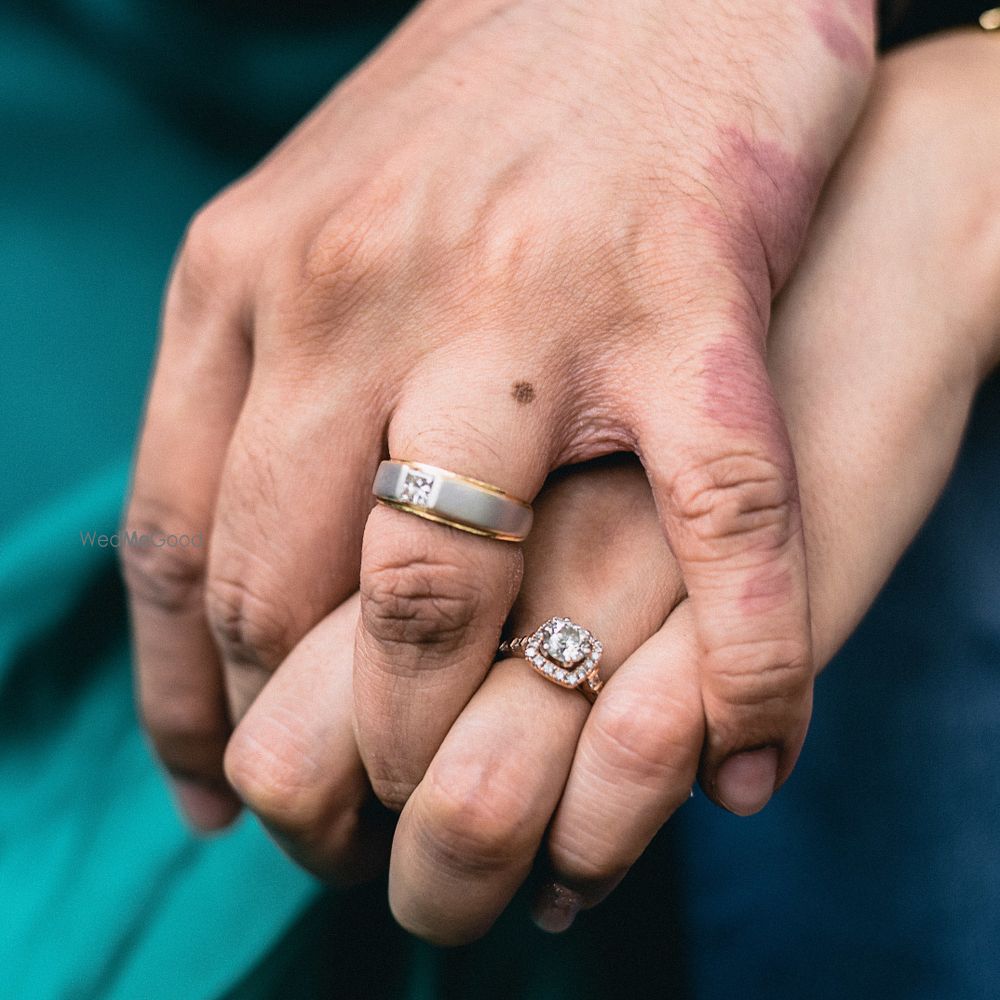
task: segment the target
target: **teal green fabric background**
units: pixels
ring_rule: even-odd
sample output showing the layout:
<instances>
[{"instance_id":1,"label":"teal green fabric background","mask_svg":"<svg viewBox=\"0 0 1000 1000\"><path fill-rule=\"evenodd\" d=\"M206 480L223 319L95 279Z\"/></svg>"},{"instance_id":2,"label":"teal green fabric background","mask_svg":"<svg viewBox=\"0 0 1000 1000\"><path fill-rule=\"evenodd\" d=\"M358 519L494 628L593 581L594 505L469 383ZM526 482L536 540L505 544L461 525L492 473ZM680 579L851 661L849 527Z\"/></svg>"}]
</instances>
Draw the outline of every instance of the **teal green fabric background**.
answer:
<instances>
[{"instance_id":1,"label":"teal green fabric background","mask_svg":"<svg viewBox=\"0 0 1000 1000\"><path fill-rule=\"evenodd\" d=\"M181 825L135 721L122 599L112 550L82 545L81 531L111 532L117 523L155 335L160 296L173 251L188 216L375 41L383 26L370 25L331 51L304 29L269 39L266 31L236 33L227 23L185 8L104 1L84 4L4 6L0 14L0 384L2 399L0 522L0 997L45 998L219 998L247 979L244 994L259 996L276 987L251 974L318 895L318 885L282 857L251 820L243 820L233 834L207 842L194 839ZM236 109L247 100L255 110L227 122L227 101ZM216 141L203 141L206 128L220 128ZM230 52L230 60L210 62L212 52Z\"/></svg>"}]
</instances>

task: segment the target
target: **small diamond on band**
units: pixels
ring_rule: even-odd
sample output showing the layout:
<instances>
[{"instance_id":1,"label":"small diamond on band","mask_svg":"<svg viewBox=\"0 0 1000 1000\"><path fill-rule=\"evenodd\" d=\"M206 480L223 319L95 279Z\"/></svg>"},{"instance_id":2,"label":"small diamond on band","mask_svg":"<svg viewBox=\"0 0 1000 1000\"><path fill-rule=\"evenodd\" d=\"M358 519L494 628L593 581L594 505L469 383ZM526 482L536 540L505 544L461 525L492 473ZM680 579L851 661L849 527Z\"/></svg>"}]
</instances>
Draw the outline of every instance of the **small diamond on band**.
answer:
<instances>
[{"instance_id":1,"label":"small diamond on band","mask_svg":"<svg viewBox=\"0 0 1000 1000\"><path fill-rule=\"evenodd\" d=\"M432 502L432 495L436 480L433 475L425 472L407 468L399 493L400 500L420 507L429 507Z\"/></svg>"}]
</instances>

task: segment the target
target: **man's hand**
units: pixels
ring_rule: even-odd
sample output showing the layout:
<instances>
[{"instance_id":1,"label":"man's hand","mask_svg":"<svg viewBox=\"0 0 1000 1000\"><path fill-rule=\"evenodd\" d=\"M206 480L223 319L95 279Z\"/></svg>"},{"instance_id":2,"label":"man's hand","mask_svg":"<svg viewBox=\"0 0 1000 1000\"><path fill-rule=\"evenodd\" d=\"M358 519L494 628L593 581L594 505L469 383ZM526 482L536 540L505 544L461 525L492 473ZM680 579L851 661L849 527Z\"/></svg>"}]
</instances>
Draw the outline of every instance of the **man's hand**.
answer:
<instances>
[{"instance_id":1,"label":"man's hand","mask_svg":"<svg viewBox=\"0 0 1000 1000\"><path fill-rule=\"evenodd\" d=\"M792 267L818 191L860 108L874 56L872 3L769 0L734 13L702 0L678 7L659 0L428 0L364 66L340 87L259 167L209 205L192 223L167 295L162 342L135 471L128 526L210 535L207 565L193 552L134 554L126 567L135 621L142 711L156 746L202 826L220 825L233 815L220 770L225 735L299 640L361 585L355 691L357 735L376 793L400 809L487 671L522 573L520 551L369 505L372 476L383 454L440 465L530 500L553 467L625 449L640 454L690 599L707 723L703 778L719 801L761 807L792 767L808 722L812 674L805 566L794 461L763 358L770 302ZM746 769L743 753L768 746L770 767Z\"/></svg>"},{"instance_id":2,"label":"man's hand","mask_svg":"<svg viewBox=\"0 0 1000 1000\"><path fill-rule=\"evenodd\" d=\"M887 60L878 80L877 95L815 218L804 256L775 313L769 365L798 458L810 568L813 644L818 667L844 642L930 509L954 458L972 393L1000 356L1000 227L967 192L995 192L1000 161L1000 128L985 128L974 96L995 89L1000 71L995 38L948 36L910 48ZM553 686L515 659L497 664L443 744L402 814L393 849L390 889L394 910L405 927L434 940L453 943L481 934L499 913L544 844L553 881L539 893L538 920L551 929L565 928L579 907L593 905L609 892L692 785L701 751L705 714L690 601L684 600L681 575L663 540L648 484L636 464L618 461L557 476L539 499L536 529L525 547L527 575L511 620L515 631L526 632L553 613L565 613L594 629L606 644L602 672L611 679L591 710L580 696ZM351 652L345 646L358 608L346 605L311 632L287 660L238 728L228 751L228 769L235 786L299 860L317 870L359 878L375 859L357 863L361 824L370 820L362 763L344 741ZM950 266L959 247L964 266Z\"/></svg>"}]
</instances>

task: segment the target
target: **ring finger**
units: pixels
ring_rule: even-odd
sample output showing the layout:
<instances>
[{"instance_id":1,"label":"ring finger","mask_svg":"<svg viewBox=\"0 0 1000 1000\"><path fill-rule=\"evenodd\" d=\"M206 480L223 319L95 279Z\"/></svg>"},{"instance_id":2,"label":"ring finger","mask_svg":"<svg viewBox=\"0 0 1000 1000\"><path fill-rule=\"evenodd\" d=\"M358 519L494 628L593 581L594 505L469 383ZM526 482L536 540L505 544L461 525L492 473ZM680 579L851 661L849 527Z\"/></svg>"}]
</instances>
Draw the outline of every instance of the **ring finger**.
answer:
<instances>
[{"instance_id":1,"label":"ring finger","mask_svg":"<svg viewBox=\"0 0 1000 1000\"><path fill-rule=\"evenodd\" d=\"M501 630L521 581L521 549L511 542L477 535L413 516L413 512L380 505L371 512L365 530L360 579L361 611L354 660L355 717L359 748L377 796L386 805L399 811L421 778L438 747L490 667ZM513 399L498 419L488 418L481 401L509 379L473 375L456 391L450 368L421 379L420 390L406 392L395 410L388 429L388 453L394 459L452 470L460 479L491 483L507 495L531 500L550 469L555 449L546 428L553 418L554 400L542 400L533 412L521 412ZM474 360L453 366L458 370L476 372ZM437 401L450 400L447 409Z\"/></svg>"},{"instance_id":2,"label":"ring finger","mask_svg":"<svg viewBox=\"0 0 1000 1000\"><path fill-rule=\"evenodd\" d=\"M451 730L401 814L390 866L390 903L399 923L422 937L453 945L480 936L489 928L528 873L564 787L588 711L586 699L543 678L522 660L506 659L495 665ZM604 644L601 673L605 680L632 651L657 630L683 593L680 575L671 559L649 559L650 546L663 544L655 515L630 520L628 512L648 506L648 487L639 465L614 462L575 473L547 489L536 511L538 541L525 547L526 579L511 619L517 634L527 634L552 615L566 615L591 630ZM597 503L608 506L600 520L606 525L627 524L628 531L607 531L601 538L571 529L574 522L592 524ZM651 568L640 580L633 572L602 579L588 567L634 566L638 560ZM548 523L558 510L559 531ZM607 559L607 547L613 547L619 556ZM577 571L567 577L567 565Z\"/></svg>"}]
</instances>

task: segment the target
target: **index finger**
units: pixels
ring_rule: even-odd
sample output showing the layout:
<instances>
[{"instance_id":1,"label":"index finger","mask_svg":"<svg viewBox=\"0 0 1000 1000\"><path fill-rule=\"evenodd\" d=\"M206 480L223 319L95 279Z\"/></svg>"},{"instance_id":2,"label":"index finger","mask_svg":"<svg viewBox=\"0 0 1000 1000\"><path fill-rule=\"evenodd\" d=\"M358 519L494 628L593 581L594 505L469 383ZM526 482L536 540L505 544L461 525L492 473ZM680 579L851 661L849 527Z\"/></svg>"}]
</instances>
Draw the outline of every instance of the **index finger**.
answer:
<instances>
[{"instance_id":1,"label":"index finger","mask_svg":"<svg viewBox=\"0 0 1000 1000\"><path fill-rule=\"evenodd\" d=\"M127 538L121 550L133 626L139 710L156 752L169 773L180 807L194 826L207 831L228 825L239 812L239 803L224 780L223 756L230 729L219 662L203 608L205 568L215 500L224 457L244 396L249 373L249 358L235 308L209 299L188 272L183 252L167 295L160 346L135 463L124 527ZM203 225L193 229L194 250L204 243Z\"/></svg>"}]
</instances>

